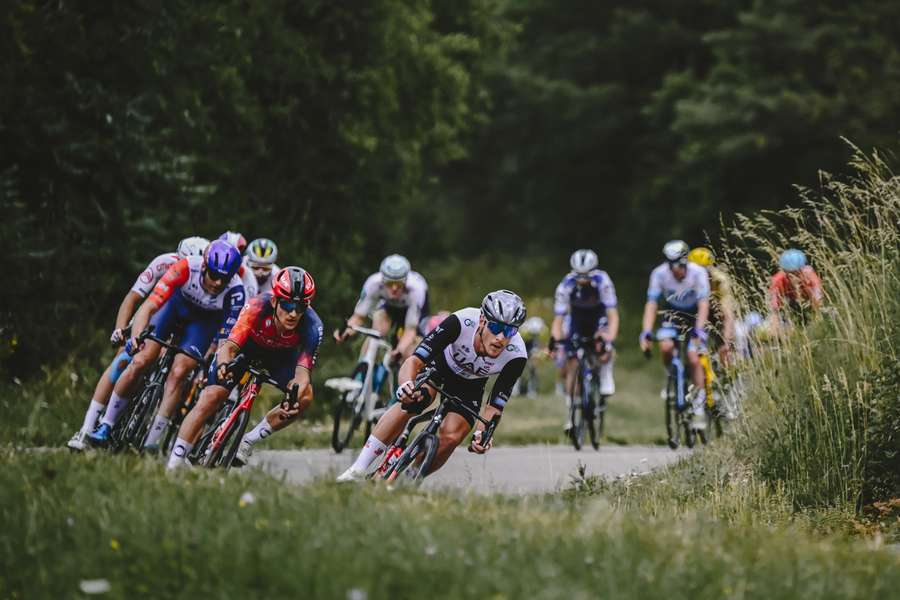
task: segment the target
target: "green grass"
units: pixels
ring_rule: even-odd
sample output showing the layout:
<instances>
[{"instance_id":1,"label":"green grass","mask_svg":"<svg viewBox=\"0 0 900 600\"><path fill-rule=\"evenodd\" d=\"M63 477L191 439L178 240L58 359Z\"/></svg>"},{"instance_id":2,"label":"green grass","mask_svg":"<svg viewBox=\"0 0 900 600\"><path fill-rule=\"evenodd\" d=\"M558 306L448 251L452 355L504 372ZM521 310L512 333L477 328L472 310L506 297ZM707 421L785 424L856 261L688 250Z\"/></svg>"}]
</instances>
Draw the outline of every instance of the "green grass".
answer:
<instances>
[{"instance_id":1,"label":"green grass","mask_svg":"<svg viewBox=\"0 0 900 600\"><path fill-rule=\"evenodd\" d=\"M127 456L0 452L0 563L0 598L78 598L82 580L107 579L111 588L107 598L169 597L364 598L412 597L547 598L862 598L889 597L900 585L900 557L877 543L811 535L805 528L740 526L715 520L699 511L675 519L622 512L605 498L581 495L516 498L467 496L443 492L429 493L371 485L342 487L325 481L295 489L258 473L222 475L208 472L191 472L168 478L156 463ZM249 491L253 503L240 502Z\"/></svg>"}]
</instances>

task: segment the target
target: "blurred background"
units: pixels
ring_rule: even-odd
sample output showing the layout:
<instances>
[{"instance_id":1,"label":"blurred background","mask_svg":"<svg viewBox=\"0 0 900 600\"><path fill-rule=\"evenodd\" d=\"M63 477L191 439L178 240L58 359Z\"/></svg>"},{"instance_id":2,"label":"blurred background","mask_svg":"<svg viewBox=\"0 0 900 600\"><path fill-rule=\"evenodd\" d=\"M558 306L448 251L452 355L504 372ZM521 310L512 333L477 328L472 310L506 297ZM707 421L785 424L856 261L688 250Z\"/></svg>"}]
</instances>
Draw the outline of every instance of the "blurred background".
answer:
<instances>
[{"instance_id":1,"label":"blurred background","mask_svg":"<svg viewBox=\"0 0 900 600\"><path fill-rule=\"evenodd\" d=\"M864 149L894 147L900 127L900 3L861 0L857 2L776 0L543 1L458 0L453 2L373 0L352 3L282 0L261 2L128 0L115 2L7 2L0 13L0 237L6 245L8 269L0 300L0 365L5 379L32 377L41 368L101 346L113 325L116 307L145 263L190 234L214 238L227 228L278 242L281 264L300 264L314 273L319 291L315 305L330 330L349 314L364 279L387 253L404 252L432 284L432 308L456 309L503 285L528 297L531 311L550 317L549 299L575 247L593 247L617 285L624 315L623 345L633 346L647 278L667 238L716 243L721 220L797 201L795 185L816 187L820 168L841 174L855 144ZM91 369L103 367L101 356L87 355ZM324 365L335 345L327 340L322 351Z\"/></svg>"}]
</instances>

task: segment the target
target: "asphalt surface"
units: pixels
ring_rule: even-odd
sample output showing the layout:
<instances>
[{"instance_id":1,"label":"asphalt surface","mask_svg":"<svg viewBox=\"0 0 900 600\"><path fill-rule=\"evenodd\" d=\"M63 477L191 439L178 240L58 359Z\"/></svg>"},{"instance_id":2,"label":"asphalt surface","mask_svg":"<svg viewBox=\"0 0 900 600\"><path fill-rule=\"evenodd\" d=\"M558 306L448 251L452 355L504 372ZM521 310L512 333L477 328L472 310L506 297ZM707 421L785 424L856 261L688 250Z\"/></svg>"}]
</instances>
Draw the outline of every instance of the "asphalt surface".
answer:
<instances>
[{"instance_id":1,"label":"asphalt surface","mask_svg":"<svg viewBox=\"0 0 900 600\"><path fill-rule=\"evenodd\" d=\"M519 494L555 491L568 486L579 477L579 468L583 465L586 475L615 476L646 473L655 468L671 463L686 455L682 451L674 452L666 447L654 446L602 446L598 452L590 449L577 452L569 446L532 445L515 447L498 447L481 456L469 453L463 448L458 449L444 467L425 481L423 488L454 488L483 493L500 493ZM338 455L329 450L316 449L297 451L256 451L251 458L251 465L259 466L274 475L295 483L304 483L317 478L332 478L344 470L353 460L355 453L348 451Z\"/></svg>"}]
</instances>

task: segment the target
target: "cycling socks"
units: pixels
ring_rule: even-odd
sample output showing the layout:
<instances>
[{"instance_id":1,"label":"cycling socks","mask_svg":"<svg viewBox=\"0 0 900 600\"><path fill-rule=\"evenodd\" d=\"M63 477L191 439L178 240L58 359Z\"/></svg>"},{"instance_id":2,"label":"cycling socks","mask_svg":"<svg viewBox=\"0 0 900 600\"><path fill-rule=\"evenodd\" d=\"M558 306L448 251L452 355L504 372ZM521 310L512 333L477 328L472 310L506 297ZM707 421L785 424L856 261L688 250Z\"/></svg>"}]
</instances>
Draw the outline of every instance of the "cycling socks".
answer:
<instances>
[{"instance_id":1,"label":"cycling socks","mask_svg":"<svg viewBox=\"0 0 900 600\"><path fill-rule=\"evenodd\" d=\"M356 471L363 472L367 470L376 457L380 456L388 447L373 435L370 435L364 446L357 457L351 468Z\"/></svg>"},{"instance_id":2,"label":"cycling socks","mask_svg":"<svg viewBox=\"0 0 900 600\"><path fill-rule=\"evenodd\" d=\"M81 430L82 433L91 433L94 429L101 414L106 407L106 406L92 399L89 407L85 415L84 421Z\"/></svg>"},{"instance_id":3,"label":"cycling socks","mask_svg":"<svg viewBox=\"0 0 900 600\"><path fill-rule=\"evenodd\" d=\"M157 415L154 420L146 439L144 447L158 445L161 437L171 420L169 418Z\"/></svg>"},{"instance_id":4,"label":"cycling socks","mask_svg":"<svg viewBox=\"0 0 900 600\"><path fill-rule=\"evenodd\" d=\"M255 444L257 442L270 436L273 432L272 426L268 423L268 419L264 417L250 432L245 435L243 439L251 444Z\"/></svg>"},{"instance_id":5,"label":"cycling socks","mask_svg":"<svg viewBox=\"0 0 900 600\"><path fill-rule=\"evenodd\" d=\"M109 425L110 427L114 427L120 414L127 408L130 401L129 399L123 398L113 391L105 414L103 418L102 423Z\"/></svg>"},{"instance_id":6,"label":"cycling socks","mask_svg":"<svg viewBox=\"0 0 900 600\"><path fill-rule=\"evenodd\" d=\"M193 444L187 442L179 438L177 438L167 463L167 469L173 469L179 467L184 461L193 448Z\"/></svg>"}]
</instances>

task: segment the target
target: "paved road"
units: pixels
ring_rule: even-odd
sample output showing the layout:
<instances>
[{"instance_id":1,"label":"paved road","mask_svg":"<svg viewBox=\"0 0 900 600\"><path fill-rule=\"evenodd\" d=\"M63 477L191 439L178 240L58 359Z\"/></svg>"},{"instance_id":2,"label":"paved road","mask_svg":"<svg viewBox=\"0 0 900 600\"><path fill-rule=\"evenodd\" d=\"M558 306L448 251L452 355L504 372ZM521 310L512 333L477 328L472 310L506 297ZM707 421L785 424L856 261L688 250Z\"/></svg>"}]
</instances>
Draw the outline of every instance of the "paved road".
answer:
<instances>
[{"instance_id":1,"label":"paved road","mask_svg":"<svg viewBox=\"0 0 900 600\"><path fill-rule=\"evenodd\" d=\"M426 480L424 487L433 489L443 487L470 489L483 493L529 493L553 491L567 486L577 473L579 464L585 465L587 474L613 477L633 473L647 473L653 468L671 463L685 454L657 446L603 446L599 452L591 450L578 452L567 446L533 445L518 447L497 447L485 456L474 455L459 448L445 467ZM257 451L251 459L251 464L260 466L276 476L285 475L288 481L302 483L318 477L333 477L349 465L353 457L348 451L338 456L329 450L305 450L301 451Z\"/></svg>"}]
</instances>

